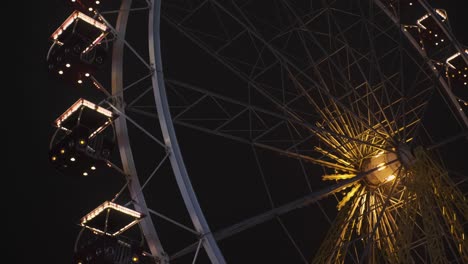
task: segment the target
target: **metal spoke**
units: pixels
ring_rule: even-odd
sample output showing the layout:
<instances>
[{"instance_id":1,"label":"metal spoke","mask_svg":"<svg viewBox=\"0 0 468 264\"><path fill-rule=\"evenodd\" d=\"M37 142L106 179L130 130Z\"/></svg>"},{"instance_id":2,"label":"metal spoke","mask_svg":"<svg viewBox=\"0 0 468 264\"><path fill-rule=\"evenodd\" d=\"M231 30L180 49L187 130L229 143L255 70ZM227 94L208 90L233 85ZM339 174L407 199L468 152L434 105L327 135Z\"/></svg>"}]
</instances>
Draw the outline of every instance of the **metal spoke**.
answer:
<instances>
[{"instance_id":1,"label":"metal spoke","mask_svg":"<svg viewBox=\"0 0 468 264\"><path fill-rule=\"evenodd\" d=\"M201 234L195 230L184 225L174 220L173 219L166 216L152 209L148 208L148 211L153 214L183 229L198 236L202 235Z\"/></svg>"},{"instance_id":2,"label":"metal spoke","mask_svg":"<svg viewBox=\"0 0 468 264\"><path fill-rule=\"evenodd\" d=\"M165 149L166 149L166 145L158 139L148 131L141 125L139 124L127 115L125 114L112 104L108 102L108 105L115 111L139 129L150 138L157 143L162 147Z\"/></svg>"},{"instance_id":3,"label":"metal spoke","mask_svg":"<svg viewBox=\"0 0 468 264\"><path fill-rule=\"evenodd\" d=\"M166 160L170 154L168 151L162 160L161 160L144 183L141 188L143 190L147 184L148 184L156 173Z\"/></svg>"}]
</instances>

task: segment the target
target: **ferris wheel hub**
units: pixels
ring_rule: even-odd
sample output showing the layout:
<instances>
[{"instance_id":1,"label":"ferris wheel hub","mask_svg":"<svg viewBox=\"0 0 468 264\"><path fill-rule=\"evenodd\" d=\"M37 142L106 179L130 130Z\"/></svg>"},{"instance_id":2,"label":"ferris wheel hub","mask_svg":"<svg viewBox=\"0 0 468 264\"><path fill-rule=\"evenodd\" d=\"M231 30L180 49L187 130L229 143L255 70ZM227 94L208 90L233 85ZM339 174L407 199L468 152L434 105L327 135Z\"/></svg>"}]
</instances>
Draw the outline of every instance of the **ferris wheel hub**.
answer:
<instances>
[{"instance_id":1,"label":"ferris wheel hub","mask_svg":"<svg viewBox=\"0 0 468 264\"><path fill-rule=\"evenodd\" d=\"M385 183L389 182L395 179L398 174L398 171L401 166L401 164L396 153L392 152L381 151L376 155L370 158L367 162L364 167L364 171L368 172L365 179L371 186L378 186Z\"/></svg>"},{"instance_id":2,"label":"ferris wheel hub","mask_svg":"<svg viewBox=\"0 0 468 264\"><path fill-rule=\"evenodd\" d=\"M411 168L415 161L415 158L410 149L407 145L401 144L398 148L393 151L382 151L368 159L363 168L365 172L368 172L365 179L369 185L374 186L379 186L386 183L394 180L397 176L403 174L407 169Z\"/></svg>"}]
</instances>

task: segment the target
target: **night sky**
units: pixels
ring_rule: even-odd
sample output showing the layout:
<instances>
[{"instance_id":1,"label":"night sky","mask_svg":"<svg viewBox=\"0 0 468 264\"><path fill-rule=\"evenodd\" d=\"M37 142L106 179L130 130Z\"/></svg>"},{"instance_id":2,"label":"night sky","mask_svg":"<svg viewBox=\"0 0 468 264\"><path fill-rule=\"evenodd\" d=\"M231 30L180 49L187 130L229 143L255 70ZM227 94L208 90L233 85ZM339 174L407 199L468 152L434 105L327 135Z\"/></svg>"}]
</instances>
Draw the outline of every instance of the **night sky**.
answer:
<instances>
[{"instance_id":1,"label":"night sky","mask_svg":"<svg viewBox=\"0 0 468 264\"><path fill-rule=\"evenodd\" d=\"M13 165L11 172L4 172L3 177L14 178L13 189L8 185L3 185L4 191L12 191L5 202L12 204L14 214L8 214L8 220L13 225L4 228L14 232L4 239L14 238L16 259L12 263L70 263L75 237L80 229L77 225L79 218L116 192L122 180L117 180L107 186L104 180L93 181L92 186L82 181L65 177L54 170L48 160L48 147L50 138L54 131L52 123L63 111L85 93L90 96L95 96L96 92L84 92L74 88L64 87L49 75L45 58L49 45L48 37L62 22L69 14L70 10L63 1L55 0L45 1L22 1L22 13L18 14L18 21L14 25L20 26L21 36L9 44L21 49L16 56L21 58L15 60L15 76L18 82L15 87L20 93L17 99L3 97L4 101L16 100L14 109L5 110L4 114L17 117L13 124L4 126L8 131L8 137L3 139L8 141L9 149L6 162L9 167ZM190 142L190 135L198 136L198 132L185 132L180 129L185 136L180 142L183 152L188 145L192 149L202 149L215 151L220 148L233 148L232 152L221 157L214 155L204 165L198 162L188 163L186 167L194 171L203 172L206 165L212 163L213 167L210 171L223 171L223 159L236 159L236 153L242 151L238 145L214 140L209 144L214 144L218 147L208 146L202 142ZM432 1L437 3L448 12L453 32L460 42L468 45L468 19L461 5L462 1ZM263 194L247 210L245 217L261 212L268 201ZM221 219L226 223L242 220L245 216L233 215L215 215L211 217ZM231 181L232 196L242 193L243 183ZM219 187L223 182L221 175L211 175L210 184ZM233 169L222 174L233 176L243 172ZM227 202L227 206L235 206L235 197ZM277 202L293 197L286 195ZM252 185L262 184L256 180ZM197 180L194 185L203 184ZM102 186L106 186L106 191L102 191ZM317 220L316 224L320 224L323 220ZM3 89L12 89L4 85ZM174 200L181 199L175 195Z\"/></svg>"}]
</instances>

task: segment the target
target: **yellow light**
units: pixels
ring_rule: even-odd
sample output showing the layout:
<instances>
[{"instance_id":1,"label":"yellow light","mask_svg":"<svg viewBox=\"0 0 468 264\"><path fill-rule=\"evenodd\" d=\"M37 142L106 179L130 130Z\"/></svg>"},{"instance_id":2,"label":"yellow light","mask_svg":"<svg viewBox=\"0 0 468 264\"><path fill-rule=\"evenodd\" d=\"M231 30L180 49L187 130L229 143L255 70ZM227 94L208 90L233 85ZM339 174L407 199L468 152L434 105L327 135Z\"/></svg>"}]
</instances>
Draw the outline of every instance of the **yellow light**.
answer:
<instances>
[{"instance_id":1,"label":"yellow light","mask_svg":"<svg viewBox=\"0 0 468 264\"><path fill-rule=\"evenodd\" d=\"M86 215L80 219L80 225L100 234L106 234L112 236L116 236L124 232L136 224L142 219L143 215L138 212L117 204L107 201L102 204ZM120 229L113 233L109 233L87 225L85 224L90 221L99 215L104 211L110 209L115 210L128 216L134 217L134 220L129 223Z\"/></svg>"},{"instance_id":2,"label":"yellow light","mask_svg":"<svg viewBox=\"0 0 468 264\"><path fill-rule=\"evenodd\" d=\"M85 76L88 77L91 75L88 73L86 73Z\"/></svg>"},{"instance_id":3,"label":"yellow light","mask_svg":"<svg viewBox=\"0 0 468 264\"><path fill-rule=\"evenodd\" d=\"M86 143L85 140L80 140L79 143L80 145L84 145Z\"/></svg>"},{"instance_id":4,"label":"yellow light","mask_svg":"<svg viewBox=\"0 0 468 264\"><path fill-rule=\"evenodd\" d=\"M393 175L389 175L386 179L387 182L394 180L396 177L396 176L392 174Z\"/></svg>"},{"instance_id":5,"label":"yellow light","mask_svg":"<svg viewBox=\"0 0 468 264\"><path fill-rule=\"evenodd\" d=\"M454 69L456 69L456 67L451 64L450 61L459 56L460 54L460 52L458 52L456 53L448 58L447 57L446 64L449 66Z\"/></svg>"},{"instance_id":6,"label":"yellow light","mask_svg":"<svg viewBox=\"0 0 468 264\"><path fill-rule=\"evenodd\" d=\"M378 157L384 154L384 151L381 151L376 155L373 157Z\"/></svg>"},{"instance_id":7,"label":"yellow light","mask_svg":"<svg viewBox=\"0 0 468 264\"><path fill-rule=\"evenodd\" d=\"M82 80L80 80L76 81L80 84L82 84Z\"/></svg>"},{"instance_id":8,"label":"yellow light","mask_svg":"<svg viewBox=\"0 0 468 264\"><path fill-rule=\"evenodd\" d=\"M57 40L58 38L63 32L65 30L71 25L72 25L75 20L80 19L101 30L101 31L105 31L108 29L106 25L96 20L78 11L76 11L71 14L59 28L52 34L52 38L53 40ZM99 37L96 41L99 41L103 38Z\"/></svg>"},{"instance_id":9,"label":"yellow light","mask_svg":"<svg viewBox=\"0 0 468 264\"><path fill-rule=\"evenodd\" d=\"M85 53L100 42L105 36L105 33L104 32L102 33L93 41L91 45L86 48L82 53L84 54Z\"/></svg>"},{"instance_id":10,"label":"yellow light","mask_svg":"<svg viewBox=\"0 0 468 264\"><path fill-rule=\"evenodd\" d=\"M377 165L377 169L378 167L377 171L383 171L381 170L385 169L386 165L385 167L385 163L381 163Z\"/></svg>"},{"instance_id":11,"label":"yellow light","mask_svg":"<svg viewBox=\"0 0 468 264\"><path fill-rule=\"evenodd\" d=\"M82 225L83 224L84 224L91 220L98 215L103 211L110 208L118 211L125 214L129 215L138 219L142 219L142 214L138 212L125 207L108 201L107 201L102 204L89 213L80 220Z\"/></svg>"},{"instance_id":12,"label":"yellow light","mask_svg":"<svg viewBox=\"0 0 468 264\"><path fill-rule=\"evenodd\" d=\"M73 157L71 157L70 160L71 161L73 162L77 160Z\"/></svg>"},{"instance_id":13,"label":"yellow light","mask_svg":"<svg viewBox=\"0 0 468 264\"><path fill-rule=\"evenodd\" d=\"M435 9L436 13L440 15L442 18L442 22L447 18L447 14L446 14L445 10L439 9Z\"/></svg>"},{"instance_id":14,"label":"yellow light","mask_svg":"<svg viewBox=\"0 0 468 264\"><path fill-rule=\"evenodd\" d=\"M93 166L92 165L91 170L96 170L96 168L97 167Z\"/></svg>"},{"instance_id":15,"label":"yellow light","mask_svg":"<svg viewBox=\"0 0 468 264\"><path fill-rule=\"evenodd\" d=\"M352 178L356 176L356 174L332 174L330 175L323 175L322 178L324 180L341 180L348 179Z\"/></svg>"},{"instance_id":16,"label":"yellow light","mask_svg":"<svg viewBox=\"0 0 468 264\"><path fill-rule=\"evenodd\" d=\"M60 70L57 72L61 75L64 73L62 72L64 71Z\"/></svg>"},{"instance_id":17,"label":"yellow light","mask_svg":"<svg viewBox=\"0 0 468 264\"><path fill-rule=\"evenodd\" d=\"M71 115L76 111L80 109L80 107L85 106L98 112L104 115L109 118L112 117L112 112L102 107L96 105L86 100L81 98L74 104L64 113L58 118L54 121L55 125L59 128L63 122ZM106 125L108 124L106 121Z\"/></svg>"},{"instance_id":18,"label":"yellow light","mask_svg":"<svg viewBox=\"0 0 468 264\"><path fill-rule=\"evenodd\" d=\"M71 66L70 62L69 64L68 62L65 66L68 68L72 67Z\"/></svg>"},{"instance_id":19,"label":"yellow light","mask_svg":"<svg viewBox=\"0 0 468 264\"><path fill-rule=\"evenodd\" d=\"M51 161L54 161L58 158L55 156L54 155L51 159L53 160Z\"/></svg>"},{"instance_id":20,"label":"yellow light","mask_svg":"<svg viewBox=\"0 0 468 264\"><path fill-rule=\"evenodd\" d=\"M88 176L88 173L87 172L83 172L83 176Z\"/></svg>"},{"instance_id":21,"label":"yellow light","mask_svg":"<svg viewBox=\"0 0 468 264\"><path fill-rule=\"evenodd\" d=\"M132 259L133 262L138 262L139 260L140 259L136 256L133 256Z\"/></svg>"},{"instance_id":22,"label":"yellow light","mask_svg":"<svg viewBox=\"0 0 468 264\"><path fill-rule=\"evenodd\" d=\"M65 152L65 149L61 149L60 152L62 154L66 153Z\"/></svg>"}]
</instances>

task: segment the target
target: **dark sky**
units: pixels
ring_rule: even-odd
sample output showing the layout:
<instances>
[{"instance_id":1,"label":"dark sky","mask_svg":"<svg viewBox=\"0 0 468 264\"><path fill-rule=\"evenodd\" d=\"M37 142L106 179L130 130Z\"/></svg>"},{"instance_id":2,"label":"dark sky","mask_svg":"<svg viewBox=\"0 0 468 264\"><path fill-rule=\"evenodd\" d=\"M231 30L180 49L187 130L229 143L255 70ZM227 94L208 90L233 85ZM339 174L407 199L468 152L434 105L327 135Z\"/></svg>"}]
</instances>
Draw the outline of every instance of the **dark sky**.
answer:
<instances>
[{"instance_id":1,"label":"dark sky","mask_svg":"<svg viewBox=\"0 0 468 264\"><path fill-rule=\"evenodd\" d=\"M10 43L18 52L15 64L16 90L20 91L17 99L4 98L4 102L13 99L16 107L3 113L17 117L13 124L4 126L8 133L8 137L3 139L8 141L9 150L5 162L13 169L3 173L3 177L14 178L12 190L10 185L3 185L5 192L12 192L5 202L11 204L14 214L8 214L8 221L12 224L4 228L13 233L5 239L13 238L15 245L16 263L69 263L74 240L79 229L75 224L88 208L75 208L78 203L76 196L83 197L83 193L90 193L100 191L95 187L88 187L84 184L64 177L53 170L48 161L48 143L53 132L52 121L80 96L80 91L74 90L64 92L57 82L50 79L45 61L47 50L49 46L48 38L53 31L68 15L64 1L54 0L45 1L22 1L22 13L18 14L19 22L15 22L16 26L20 26L20 37ZM467 32L468 18L463 12L466 8L459 5L465 1L434 1L447 10L453 31L461 43L468 44L468 36ZM95 205L86 202L90 209ZM3 89L12 89L4 85Z\"/></svg>"}]
</instances>

